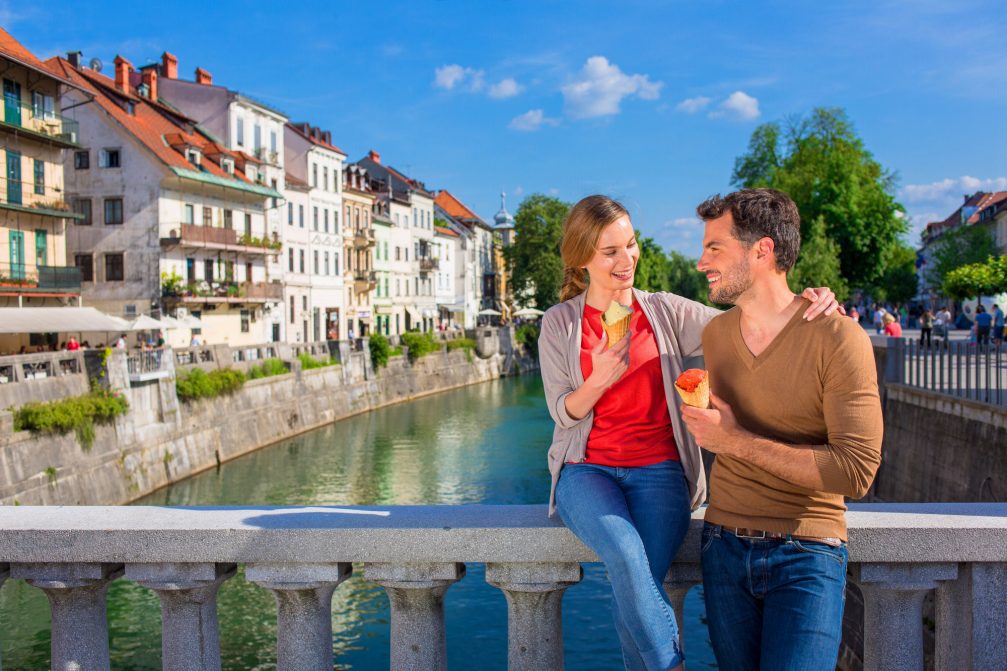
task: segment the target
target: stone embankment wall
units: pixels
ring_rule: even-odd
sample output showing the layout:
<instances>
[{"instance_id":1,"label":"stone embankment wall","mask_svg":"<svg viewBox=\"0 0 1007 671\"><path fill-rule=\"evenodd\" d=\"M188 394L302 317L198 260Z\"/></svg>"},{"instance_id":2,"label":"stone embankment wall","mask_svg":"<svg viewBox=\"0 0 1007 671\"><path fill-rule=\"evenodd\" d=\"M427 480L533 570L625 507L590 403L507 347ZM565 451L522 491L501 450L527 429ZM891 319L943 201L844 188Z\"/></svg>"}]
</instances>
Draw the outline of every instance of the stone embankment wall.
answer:
<instances>
[{"instance_id":1,"label":"stone embankment wall","mask_svg":"<svg viewBox=\"0 0 1007 671\"><path fill-rule=\"evenodd\" d=\"M534 370L536 362L519 348L512 348L508 331L479 334L476 354L462 350L433 352L411 364L404 355L391 358L386 368L373 372L367 350L351 352L341 347L341 365L302 371L296 358L289 362L291 373L249 381L233 395L181 404L175 396L173 359L166 350L169 375L143 382L131 381L125 363L126 353L114 352L107 362L110 385L126 394L131 409L112 426L98 426L92 449L84 451L73 434L61 436L35 435L25 432L0 434L0 504L64 504L77 505L122 504L234 458L260 448L353 415L438 392L495 379L511 372L504 367L508 351L516 365L511 370Z\"/></svg>"}]
</instances>

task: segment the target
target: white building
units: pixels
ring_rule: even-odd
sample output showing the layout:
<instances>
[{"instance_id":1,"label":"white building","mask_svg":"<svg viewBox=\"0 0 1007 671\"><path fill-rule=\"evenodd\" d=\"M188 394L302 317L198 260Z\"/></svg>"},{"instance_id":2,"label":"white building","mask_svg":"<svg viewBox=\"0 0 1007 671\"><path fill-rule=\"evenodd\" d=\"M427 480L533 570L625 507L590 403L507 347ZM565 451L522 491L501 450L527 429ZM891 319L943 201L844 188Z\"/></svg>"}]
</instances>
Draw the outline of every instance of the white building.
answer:
<instances>
[{"instance_id":1,"label":"white building","mask_svg":"<svg viewBox=\"0 0 1007 671\"><path fill-rule=\"evenodd\" d=\"M159 102L159 78L154 67L137 73L126 59L116 58L114 79L80 66L79 53L73 62L55 57L47 63L82 89L64 94L63 105L79 124L82 148L67 155L65 170L67 199L81 216L67 234L67 249L81 271L84 302L107 312L128 317L148 313L198 316L203 328L193 332L203 342L247 344L265 341L277 334L267 317L278 308L283 288L272 276L267 261L278 254L279 238L266 225L266 210L281 194L264 184L265 177L261 163L239 152L231 152L198 127L194 120ZM168 331L171 344L188 344L189 331Z\"/></svg>"},{"instance_id":2,"label":"white building","mask_svg":"<svg viewBox=\"0 0 1007 671\"><path fill-rule=\"evenodd\" d=\"M463 294L464 280L465 256L462 246L462 234L446 226L435 226L434 251L434 258L438 259L438 267L435 276L435 298L438 310L437 329L442 330L464 326L465 303Z\"/></svg>"},{"instance_id":3,"label":"white building","mask_svg":"<svg viewBox=\"0 0 1007 671\"><path fill-rule=\"evenodd\" d=\"M345 333L353 333L356 338L367 335L377 328L377 318L373 310L373 299L378 287L378 279L375 267L377 244L373 223L376 195L373 191L365 170L360 166L353 164L344 169L343 196L344 211L343 222L343 231L346 286L345 292L346 298Z\"/></svg>"},{"instance_id":4,"label":"white building","mask_svg":"<svg viewBox=\"0 0 1007 671\"><path fill-rule=\"evenodd\" d=\"M312 311L310 307L312 279L310 259L311 235L309 222L310 214L310 187L307 183L288 173L285 177L286 217L286 231L283 237L284 243L280 258L283 269L285 300L284 311L285 331L287 342L306 342L311 339Z\"/></svg>"},{"instance_id":5,"label":"white building","mask_svg":"<svg viewBox=\"0 0 1007 671\"><path fill-rule=\"evenodd\" d=\"M309 320L308 339L313 341L343 338L347 333L340 332L347 310L344 288L343 263L343 241L340 219L342 211L343 167L346 154L332 144L330 132L321 130L306 123L289 124L285 125L285 168L288 174L307 184L309 188L307 210L310 239L307 251L308 271L310 275L310 291L308 303Z\"/></svg>"},{"instance_id":6,"label":"white building","mask_svg":"<svg viewBox=\"0 0 1007 671\"><path fill-rule=\"evenodd\" d=\"M493 228L447 190L440 190L436 198L437 217L446 222L451 229L460 233L463 258L463 267L459 273L463 278L456 283L458 298L464 307L464 328L475 327L478 312L482 309L497 309L496 292L496 275L494 264Z\"/></svg>"}]
</instances>

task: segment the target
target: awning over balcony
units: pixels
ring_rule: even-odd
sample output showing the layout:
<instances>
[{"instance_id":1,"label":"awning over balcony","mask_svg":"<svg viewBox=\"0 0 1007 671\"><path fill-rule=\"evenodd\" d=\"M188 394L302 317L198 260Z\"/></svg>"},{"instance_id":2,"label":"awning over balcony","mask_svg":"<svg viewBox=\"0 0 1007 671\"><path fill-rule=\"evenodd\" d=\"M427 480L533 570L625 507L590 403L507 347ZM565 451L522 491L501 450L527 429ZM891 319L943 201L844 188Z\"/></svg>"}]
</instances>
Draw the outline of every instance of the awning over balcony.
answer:
<instances>
[{"instance_id":1,"label":"awning over balcony","mask_svg":"<svg viewBox=\"0 0 1007 671\"><path fill-rule=\"evenodd\" d=\"M417 310L413 306L405 306L405 310L409 316L412 321L415 322L421 321L421 317Z\"/></svg>"},{"instance_id":2,"label":"awning over balcony","mask_svg":"<svg viewBox=\"0 0 1007 671\"><path fill-rule=\"evenodd\" d=\"M82 307L26 307L24 308L0 308L0 333L63 333L117 331L125 331L130 329L129 322L103 313L94 308Z\"/></svg>"}]
</instances>

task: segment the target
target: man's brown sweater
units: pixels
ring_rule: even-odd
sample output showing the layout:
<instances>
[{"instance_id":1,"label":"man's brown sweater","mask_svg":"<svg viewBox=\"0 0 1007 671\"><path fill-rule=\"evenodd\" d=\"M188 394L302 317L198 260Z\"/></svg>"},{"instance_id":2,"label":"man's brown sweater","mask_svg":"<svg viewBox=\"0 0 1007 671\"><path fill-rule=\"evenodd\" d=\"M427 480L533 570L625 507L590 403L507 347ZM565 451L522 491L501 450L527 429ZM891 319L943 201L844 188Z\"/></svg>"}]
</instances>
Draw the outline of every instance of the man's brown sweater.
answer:
<instances>
[{"instance_id":1,"label":"man's brown sweater","mask_svg":"<svg viewBox=\"0 0 1007 671\"><path fill-rule=\"evenodd\" d=\"M705 520L715 524L816 537L836 537L846 540L845 497L860 499L868 491L881 460L883 424L872 345L866 332L851 319L835 314L808 322L803 319L804 305L759 356L753 356L744 341L740 326L741 309L735 308L713 319L703 333L703 349L713 392L731 406L741 427L760 436L812 450L825 488L818 492L792 483L737 458L719 454L710 475L710 498Z\"/></svg>"}]
</instances>

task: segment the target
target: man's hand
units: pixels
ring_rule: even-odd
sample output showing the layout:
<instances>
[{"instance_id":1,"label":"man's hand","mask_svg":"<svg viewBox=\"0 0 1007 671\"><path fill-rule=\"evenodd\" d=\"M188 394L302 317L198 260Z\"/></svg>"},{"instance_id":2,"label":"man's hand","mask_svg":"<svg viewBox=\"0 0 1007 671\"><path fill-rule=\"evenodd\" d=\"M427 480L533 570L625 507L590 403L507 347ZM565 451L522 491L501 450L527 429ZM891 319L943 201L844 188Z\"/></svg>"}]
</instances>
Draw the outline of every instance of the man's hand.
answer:
<instances>
[{"instance_id":1,"label":"man's hand","mask_svg":"<svg viewBox=\"0 0 1007 671\"><path fill-rule=\"evenodd\" d=\"M712 393L710 396L714 409L703 409L685 405L681 407L682 416L690 432L701 447L716 454L728 454L736 457L740 450L753 436L738 425L730 405Z\"/></svg>"}]
</instances>

